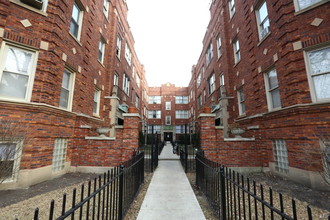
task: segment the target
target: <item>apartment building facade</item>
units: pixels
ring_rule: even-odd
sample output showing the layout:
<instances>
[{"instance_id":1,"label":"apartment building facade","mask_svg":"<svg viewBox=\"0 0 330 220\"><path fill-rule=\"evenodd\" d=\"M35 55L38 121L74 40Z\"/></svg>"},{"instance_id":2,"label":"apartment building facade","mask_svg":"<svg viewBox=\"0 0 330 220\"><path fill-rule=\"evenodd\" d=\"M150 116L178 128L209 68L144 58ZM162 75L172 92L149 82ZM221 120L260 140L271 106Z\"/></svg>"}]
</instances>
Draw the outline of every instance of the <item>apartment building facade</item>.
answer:
<instances>
[{"instance_id":1,"label":"apartment building facade","mask_svg":"<svg viewBox=\"0 0 330 220\"><path fill-rule=\"evenodd\" d=\"M134 40L127 21L128 6L124 0L106 0L98 1L76 0L63 1L49 0L1 0L0 11L0 112L1 127L0 156L1 161L6 160L10 167L5 180L0 187L7 188L25 187L70 172L80 171L85 172L102 171L101 166L105 169L117 165L131 156L137 143L128 143L127 132L134 130L129 134L137 139L139 122L147 103L145 74L143 66L139 61L134 49ZM9 138L3 134L11 130ZM129 107L135 107L130 115ZM122 124L127 119L126 125Z\"/></svg>"},{"instance_id":2,"label":"apartment building facade","mask_svg":"<svg viewBox=\"0 0 330 220\"><path fill-rule=\"evenodd\" d=\"M206 143L201 145L207 156L225 165L234 167L242 171L270 171L276 174L316 188L329 189L321 174L329 163L321 154L323 144L330 135L330 83L329 79L330 49L330 5L329 1L318 0L314 1L292 0L277 1L273 0L263 0L259 1L251 0L244 1L230 0L213 0L210 7L211 17L203 42L203 50L197 63L193 69L193 76L189 85L189 89L193 95L191 106L195 106L196 112L192 115L192 119L198 122L199 117L204 111L204 107L212 108L210 116L214 122L213 128L216 134L216 140L210 146ZM238 130L235 136L230 130Z\"/></svg>"}]
</instances>

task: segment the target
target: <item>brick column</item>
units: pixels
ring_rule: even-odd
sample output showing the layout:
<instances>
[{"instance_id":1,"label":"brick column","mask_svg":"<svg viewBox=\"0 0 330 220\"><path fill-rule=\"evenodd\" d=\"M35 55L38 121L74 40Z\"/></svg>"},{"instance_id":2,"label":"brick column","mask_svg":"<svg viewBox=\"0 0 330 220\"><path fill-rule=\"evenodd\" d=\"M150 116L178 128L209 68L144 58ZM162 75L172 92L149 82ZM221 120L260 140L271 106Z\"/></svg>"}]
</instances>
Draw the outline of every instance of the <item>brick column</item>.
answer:
<instances>
[{"instance_id":1,"label":"brick column","mask_svg":"<svg viewBox=\"0 0 330 220\"><path fill-rule=\"evenodd\" d=\"M129 113L123 113L124 119L123 139L122 144L123 142L122 151L122 161L125 161L131 158L135 149L136 152L138 149L139 128L139 124L141 120L141 116L137 113L135 108L130 107L129 112Z\"/></svg>"},{"instance_id":2,"label":"brick column","mask_svg":"<svg viewBox=\"0 0 330 220\"><path fill-rule=\"evenodd\" d=\"M217 154L216 150L217 148L216 139L217 133L216 135L215 120L215 114L207 113L202 113L198 116L198 120L200 125L200 134L201 150L203 150L205 154L205 155L208 159L215 160L217 157L216 153ZM204 112L208 112L207 110Z\"/></svg>"}]
</instances>

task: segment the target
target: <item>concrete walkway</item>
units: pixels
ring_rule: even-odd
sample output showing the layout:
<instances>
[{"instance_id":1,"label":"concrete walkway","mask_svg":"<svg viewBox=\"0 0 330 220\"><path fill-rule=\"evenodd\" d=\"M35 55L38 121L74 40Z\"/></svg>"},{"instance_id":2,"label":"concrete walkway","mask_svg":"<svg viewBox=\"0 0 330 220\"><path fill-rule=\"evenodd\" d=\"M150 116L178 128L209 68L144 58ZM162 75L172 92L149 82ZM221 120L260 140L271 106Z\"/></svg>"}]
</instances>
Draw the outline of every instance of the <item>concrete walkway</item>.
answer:
<instances>
[{"instance_id":1,"label":"concrete walkway","mask_svg":"<svg viewBox=\"0 0 330 220\"><path fill-rule=\"evenodd\" d=\"M178 156L173 154L171 144L166 144L159 158L161 158L158 167L155 171L138 215L137 220L171 220L175 219L182 220L206 220L193 191L181 165Z\"/></svg>"}]
</instances>

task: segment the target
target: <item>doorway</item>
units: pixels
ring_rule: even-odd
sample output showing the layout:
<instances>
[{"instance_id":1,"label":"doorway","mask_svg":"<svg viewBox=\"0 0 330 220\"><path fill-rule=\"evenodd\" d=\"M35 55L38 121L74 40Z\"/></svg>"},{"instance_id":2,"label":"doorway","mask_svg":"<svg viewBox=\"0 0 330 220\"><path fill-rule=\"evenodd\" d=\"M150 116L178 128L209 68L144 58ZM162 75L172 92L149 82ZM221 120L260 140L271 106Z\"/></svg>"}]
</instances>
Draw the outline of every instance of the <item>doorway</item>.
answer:
<instances>
[{"instance_id":1,"label":"doorway","mask_svg":"<svg viewBox=\"0 0 330 220\"><path fill-rule=\"evenodd\" d=\"M173 139L173 132L164 132L164 141L171 141L172 143Z\"/></svg>"}]
</instances>

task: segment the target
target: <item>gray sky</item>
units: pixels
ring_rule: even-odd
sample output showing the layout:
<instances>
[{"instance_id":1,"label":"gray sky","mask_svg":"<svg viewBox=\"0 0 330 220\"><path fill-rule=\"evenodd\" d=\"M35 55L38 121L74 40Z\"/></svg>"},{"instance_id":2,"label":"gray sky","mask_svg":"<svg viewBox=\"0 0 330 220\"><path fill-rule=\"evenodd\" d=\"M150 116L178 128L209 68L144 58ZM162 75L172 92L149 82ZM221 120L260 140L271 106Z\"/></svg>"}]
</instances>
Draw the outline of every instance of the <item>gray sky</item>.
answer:
<instances>
[{"instance_id":1,"label":"gray sky","mask_svg":"<svg viewBox=\"0 0 330 220\"><path fill-rule=\"evenodd\" d=\"M145 67L148 84L150 86L159 86L167 82L173 83L177 86L188 86L191 75L191 71L192 65L196 64L202 49L202 41L210 18L209 5L209 0L168 0L164 1L156 0L126 0L129 8L128 17L129 22L135 41L135 49L140 61Z\"/></svg>"}]
</instances>

